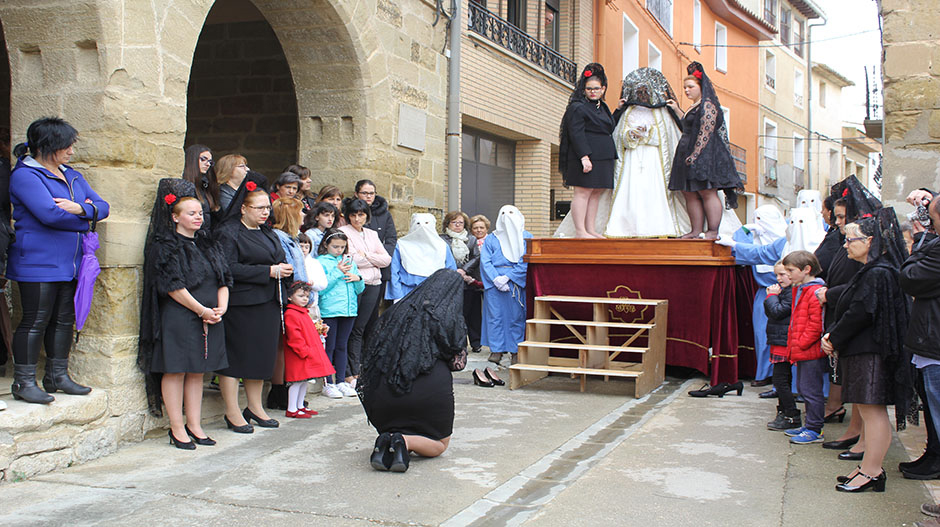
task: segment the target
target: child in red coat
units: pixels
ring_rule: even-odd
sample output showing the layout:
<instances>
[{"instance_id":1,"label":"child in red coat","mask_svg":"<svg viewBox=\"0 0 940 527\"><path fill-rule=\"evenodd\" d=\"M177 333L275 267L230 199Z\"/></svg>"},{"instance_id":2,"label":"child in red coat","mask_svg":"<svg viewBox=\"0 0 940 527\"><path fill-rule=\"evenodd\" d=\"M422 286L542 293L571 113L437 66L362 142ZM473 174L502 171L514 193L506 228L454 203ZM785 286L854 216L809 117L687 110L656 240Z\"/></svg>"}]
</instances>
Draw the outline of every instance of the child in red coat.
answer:
<instances>
[{"instance_id":1,"label":"child in red coat","mask_svg":"<svg viewBox=\"0 0 940 527\"><path fill-rule=\"evenodd\" d=\"M304 406L304 400L307 389L307 382L313 379L333 375L335 371L325 352L318 332L306 309L312 289L308 283L298 281L293 283L288 290L289 303L284 313L285 334L284 339L285 373L285 382L289 385L288 396L288 408L285 415L291 418L309 418L318 413Z\"/></svg>"},{"instance_id":2,"label":"child in red coat","mask_svg":"<svg viewBox=\"0 0 940 527\"><path fill-rule=\"evenodd\" d=\"M796 444L810 444L824 441L822 430L824 419L825 400L823 394L823 376L826 371L826 355L821 349L821 338L823 331L823 310L814 292L825 285L824 281L816 277L821 271L821 267L814 254L807 251L792 251L784 257L783 264L790 278L793 287L791 319L788 331L786 352L789 362L797 364L798 390L805 400L805 426L786 430L785 434L790 436L790 442Z\"/></svg>"}]
</instances>

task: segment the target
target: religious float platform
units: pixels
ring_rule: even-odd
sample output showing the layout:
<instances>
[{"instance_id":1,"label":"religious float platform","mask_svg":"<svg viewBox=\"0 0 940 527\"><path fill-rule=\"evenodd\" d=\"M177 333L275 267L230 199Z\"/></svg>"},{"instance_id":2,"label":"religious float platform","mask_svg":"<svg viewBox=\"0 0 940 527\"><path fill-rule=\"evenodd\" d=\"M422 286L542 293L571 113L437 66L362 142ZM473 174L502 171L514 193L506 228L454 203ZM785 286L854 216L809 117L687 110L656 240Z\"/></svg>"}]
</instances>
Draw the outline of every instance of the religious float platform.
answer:
<instances>
[{"instance_id":1,"label":"religious float platform","mask_svg":"<svg viewBox=\"0 0 940 527\"><path fill-rule=\"evenodd\" d=\"M517 388L553 372L580 376L583 391L587 375L633 378L638 398L662 382L664 364L693 368L710 376L712 383L736 381L741 376L751 376L755 370L751 313L756 286L749 267L737 266L729 248L715 244L712 240L533 238L524 259L528 262L526 341L520 344L519 362L510 369L512 388Z\"/></svg>"}]
</instances>

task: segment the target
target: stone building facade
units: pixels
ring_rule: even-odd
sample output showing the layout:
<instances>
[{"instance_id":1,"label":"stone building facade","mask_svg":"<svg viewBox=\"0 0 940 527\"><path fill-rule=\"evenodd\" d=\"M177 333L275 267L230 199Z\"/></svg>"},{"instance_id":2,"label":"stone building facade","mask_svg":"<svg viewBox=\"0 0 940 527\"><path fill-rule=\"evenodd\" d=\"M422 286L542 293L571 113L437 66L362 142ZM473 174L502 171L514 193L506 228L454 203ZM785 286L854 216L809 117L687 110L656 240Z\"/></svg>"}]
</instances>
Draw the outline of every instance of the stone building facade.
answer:
<instances>
[{"instance_id":1,"label":"stone building facade","mask_svg":"<svg viewBox=\"0 0 940 527\"><path fill-rule=\"evenodd\" d=\"M940 26L940 0L880 0L883 21L883 57L885 125L882 196L887 205L896 205L899 212L908 212L912 208L903 201L911 190L922 187L940 190L940 42L937 31Z\"/></svg>"},{"instance_id":2,"label":"stone building facade","mask_svg":"<svg viewBox=\"0 0 940 527\"><path fill-rule=\"evenodd\" d=\"M398 225L405 225L415 202L426 208L443 208L445 172L446 24L434 24L436 3L423 0L53 0L6 0L0 4L0 22L9 59L9 74L0 67L0 99L9 91L10 105L0 103L0 128L9 128L14 144L23 140L28 123L43 115L60 115L81 131L73 164L111 205L111 218L99 225L102 247L97 253L104 269L97 282L93 310L72 355L71 369L76 379L95 388L89 397L58 396L51 406L11 403L0 424L0 479L27 476L100 456L126 441L136 441L163 424L148 415L141 374L136 367L140 278L143 245L157 180L182 174L183 148L195 140L209 144L217 156L244 152L251 166L273 178L286 163L297 161L313 169L314 186L333 182L349 193L356 179L369 177L389 200ZM423 126L423 148L400 147L402 132L412 135ZM402 105L410 107L409 123L398 123Z\"/></svg>"}]
</instances>

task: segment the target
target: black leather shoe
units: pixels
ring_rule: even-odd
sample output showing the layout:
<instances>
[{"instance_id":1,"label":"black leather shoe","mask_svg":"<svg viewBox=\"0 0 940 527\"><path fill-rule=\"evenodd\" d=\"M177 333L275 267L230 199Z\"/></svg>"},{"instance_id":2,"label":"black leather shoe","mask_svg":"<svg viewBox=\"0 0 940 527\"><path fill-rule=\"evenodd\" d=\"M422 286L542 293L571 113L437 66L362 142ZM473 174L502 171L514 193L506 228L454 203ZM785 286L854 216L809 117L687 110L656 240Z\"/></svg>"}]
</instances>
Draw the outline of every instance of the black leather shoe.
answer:
<instances>
[{"instance_id":1,"label":"black leather shoe","mask_svg":"<svg viewBox=\"0 0 940 527\"><path fill-rule=\"evenodd\" d=\"M58 390L71 395L86 395L91 392L91 388L86 386L81 385L73 381L68 374L68 359L66 354L66 358L47 358L45 370L45 375L42 382L44 388L47 393L54 393Z\"/></svg>"},{"instance_id":2,"label":"black leather shoe","mask_svg":"<svg viewBox=\"0 0 940 527\"><path fill-rule=\"evenodd\" d=\"M394 472L407 472L410 462L410 457L407 446L403 437L399 432L391 435L391 447L392 452L391 461L389 469Z\"/></svg>"},{"instance_id":3,"label":"black leather shoe","mask_svg":"<svg viewBox=\"0 0 940 527\"><path fill-rule=\"evenodd\" d=\"M932 460L930 458L939 457L932 454L925 450L922 455L918 458L912 461L908 462L903 462L899 463L898 468L901 471L909 470L914 468L926 462Z\"/></svg>"},{"instance_id":4,"label":"black leather shoe","mask_svg":"<svg viewBox=\"0 0 940 527\"><path fill-rule=\"evenodd\" d=\"M763 399L772 398L778 398L778 393L777 395L776 389L772 389L759 393L758 397Z\"/></svg>"},{"instance_id":5,"label":"black leather shoe","mask_svg":"<svg viewBox=\"0 0 940 527\"><path fill-rule=\"evenodd\" d=\"M11 387L11 393L14 399L39 404L48 404L56 400L53 396L39 388L36 382L36 364L26 365L14 364L14 381Z\"/></svg>"},{"instance_id":6,"label":"black leather shoe","mask_svg":"<svg viewBox=\"0 0 940 527\"><path fill-rule=\"evenodd\" d=\"M383 471L389 471L391 464L393 450L390 450L391 438L391 434L386 432L379 435L376 440L370 459L371 466L376 470Z\"/></svg>"},{"instance_id":7,"label":"black leather shoe","mask_svg":"<svg viewBox=\"0 0 940 527\"><path fill-rule=\"evenodd\" d=\"M703 386L700 390L694 390L687 393L693 397L706 397L710 395L718 395L718 397L722 397L729 392L733 391L737 391L737 395L742 395L743 389L743 381L739 381L733 384L725 383L719 383L718 385L706 388L707 385Z\"/></svg>"},{"instance_id":8,"label":"black leather shoe","mask_svg":"<svg viewBox=\"0 0 940 527\"><path fill-rule=\"evenodd\" d=\"M197 436L188 428L188 424L184 426L186 432L192 439L196 444L204 446L213 446L218 443L214 440L213 440L207 436L203 438Z\"/></svg>"},{"instance_id":9,"label":"black leather shoe","mask_svg":"<svg viewBox=\"0 0 940 527\"><path fill-rule=\"evenodd\" d=\"M861 436L855 436L855 437L840 441L838 440L824 442L822 446L827 449L840 450L845 450L856 444L859 440Z\"/></svg>"},{"instance_id":10,"label":"black leather shoe","mask_svg":"<svg viewBox=\"0 0 940 527\"><path fill-rule=\"evenodd\" d=\"M228 416L223 416L224 421L229 429L230 429L237 433L248 434L253 433L254 427L250 423L243 425L236 426L226 417Z\"/></svg>"},{"instance_id":11,"label":"black leather shoe","mask_svg":"<svg viewBox=\"0 0 940 527\"><path fill-rule=\"evenodd\" d=\"M925 461L918 465L901 471L905 479L923 480L940 479L940 458L931 456Z\"/></svg>"},{"instance_id":12,"label":"black leather shoe","mask_svg":"<svg viewBox=\"0 0 940 527\"><path fill-rule=\"evenodd\" d=\"M274 419L261 419L252 412L246 407L243 411L243 416L249 424L253 419L258 426L265 428L279 428L279 422Z\"/></svg>"},{"instance_id":13,"label":"black leather shoe","mask_svg":"<svg viewBox=\"0 0 940 527\"><path fill-rule=\"evenodd\" d=\"M836 485L836 490L843 492L861 492L870 489L876 492L884 492L886 487L886 472L882 469L881 473L877 476L873 477L866 474L859 470L855 477L845 482ZM857 485L849 485L854 481L864 481L864 483Z\"/></svg>"},{"instance_id":14,"label":"black leather shoe","mask_svg":"<svg viewBox=\"0 0 940 527\"><path fill-rule=\"evenodd\" d=\"M858 461L863 460L864 452L854 452L850 450L845 451L838 454L838 459L843 460L849 460Z\"/></svg>"},{"instance_id":15,"label":"black leather shoe","mask_svg":"<svg viewBox=\"0 0 940 527\"><path fill-rule=\"evenodd\" d=\"M846 411L843 405L842 407L824 417L824 423L835 422L833 421L837 420L841 423L845 421Z\"/></svg>"},{"instance_id":16,"label":"black leather shoe","mask_svg":"<svg viewBox=\"0 0 940 527\"><path fill-rule=\"evenodd\" d=\"M772 384L772 379L770 377L760 380L756 380L756 379L750 382L750 386L753 387L763 387Z\"/></svg>"},{"instance_id":17,"label":"black leather shoe","mask_svg":"<svg viewBox=\"0 0 940 527\"><path fill-rule=\"evenodd\" d=\"M483 387L494 387L494 382L488 379L484 374L482 370L476 369L472 373L474 384Z\"/></svg>"},{"instance_id":18,"label":"black leather shoe","mask_svg":"<svg viewBox=\"0 0 940 527\"><path fill-rule=\"evenodd\" d=\"M501 380L496 373L492 368L487 367L483 371L487 379L497 386L504 386L506 381Z\"/></svg>"},{"instance_id":19,"label":"black leather shoe","mask_svg":"<svg viewBox=\"0 0 940 527\"><path fill-rule=\"evenodd\" d=\"M169 435L170 443L172 445L179 449L188 450L196 450L196 445L192 441L186 442L182 442L175 438L172 429L168 431Z\"/></svg>"}]
</instances>

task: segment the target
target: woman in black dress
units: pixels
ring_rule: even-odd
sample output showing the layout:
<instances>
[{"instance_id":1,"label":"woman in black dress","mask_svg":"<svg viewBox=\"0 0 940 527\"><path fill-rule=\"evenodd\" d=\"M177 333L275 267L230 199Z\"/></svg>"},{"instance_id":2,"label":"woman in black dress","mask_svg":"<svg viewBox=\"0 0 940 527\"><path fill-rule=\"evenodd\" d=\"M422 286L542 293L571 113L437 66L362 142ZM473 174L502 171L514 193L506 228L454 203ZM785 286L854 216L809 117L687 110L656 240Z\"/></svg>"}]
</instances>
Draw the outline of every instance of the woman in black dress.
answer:
<instances>
[{"instance_id":1,"label":"woman in black dress","mask_svg":"<svg viewBox=\"0 0 940 527\"><path fill-rule=\"evenodd\" d=\"M571 211L577 238L605 238L595 230L595 223L600 197L604 190L613 188L614 164L617 156L612 134L620 114L620 108L612 115L603 99L607 89L607 79L602 65L593 62L585 67L570 98L561 124L559 158L559 168L564 176L565 185L574 187L574 194L571 204Z\"/></svg>"},{"instance_id":2,"label":"woman in black dress","mask_svg":"<svg viewBox=\"0 0 940 527\"><path fill-rule=\"evenodd\" d=\"M226 406L225 419L227 426L239 433L250 433L254 430L249 421L254 420L260 427L277 428L279 423L268 416L262 407L262 389L264 380L272 377L281 329L281 293L288 285L281 282L293 276L293 267L285 262L286 256L277 237L265 223L272 210L268 193L249 180L241 207L241 218L220 227L225 257L230 266L234 282L230 294L229 310L226 316L225 339L229 363L228 368L220 370L220 389ZM238 404L238 378L243 379L248 405L241 413Z\"/></svg>"},{"instance_id":3,"label":"woman in black dress","mask_svg":"<svg viewBox=\"0 0 940 527\"><path fill-rule=\"evenodd\" d=\"M196 444L210 446L216 444L201 429L201 407L204 373L227 367L222 319L228 304L228 288L231 284L231 277L219 247L201 227L203 223L203 210L192 185L188 181L168 179L161 182L152 219L154 238L147 251L145 268L157 275L153 281L158 298L159 343L153 350L150 372L162 373L161 390L170 423L169 437L172 444L181 449L195 449ZM183 415L184 404L186 411L185 422Z\"/></svg>"},{"instance_id":4,"label":"woman in black dress","mask_svg":"<svg viewBox=\"0 0 940 527\"><path fill-rule=\"evenodd\" d=\"M860 492L870 488L876 491L884 491L886 478L882 465L892 437L886 406L895 404L898 430L904 429L907 416L913 406L913 374L910 351L903 346L909 315L909 301L900 288L899 267L907 255L893 208L882 208L872 216L845 226L845 246L850 259L863 263L862 267L848 283L835 308L836 323L822 338L823 352L836 355L842 379L842 397L844 401L854 403L863 420L862 439L864 450L861 465L848 476L838 478L837 491Z\"/></svg>"},{"instance_id":5,"label":"woman in black dress","mask_svg":"<svg viewBox=\"0 0 940 527\"><path fill-rule=\"evenodd\" d=\"M737 208L736 189L742 186L731 154L721 106L710 80L699 62L692 62L687 68L689 75L684 79L683 86L685 94L693 103L687 113L683 113L674 100L667 101L667 105L682 117L681 121L682 135L677 146L670 176L669 189L683 192L692 227L692 231L681 238L697 238L704 234L706 239L717 239L723 208L716 190L722 189L725 193L727 203L730 208ZM708 230L704 230L706 219Z\"/></svg>"},{"instance_id":6,"label":"woman in black dress","mask_svg":"<svg viewBox=\"0 0 940 527\"><path fill-rule=\"evenodd\" d=\"M373 469L403 472L409 467L409 450L425 457L440 456L448 447L454 421L454 401L451 371L462 369L466 362L466 330L462 310L463 279L455 270L441 269L434 273L409 294L384 312L368 335L363 358L363 368L358 387L369 420L379 433L371 458Z\"/></svg>"}]
</instances>

